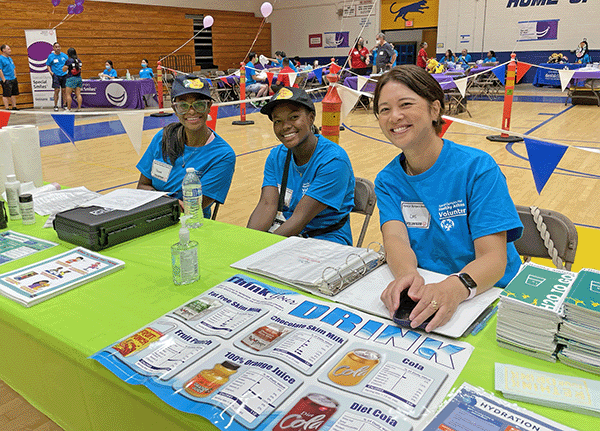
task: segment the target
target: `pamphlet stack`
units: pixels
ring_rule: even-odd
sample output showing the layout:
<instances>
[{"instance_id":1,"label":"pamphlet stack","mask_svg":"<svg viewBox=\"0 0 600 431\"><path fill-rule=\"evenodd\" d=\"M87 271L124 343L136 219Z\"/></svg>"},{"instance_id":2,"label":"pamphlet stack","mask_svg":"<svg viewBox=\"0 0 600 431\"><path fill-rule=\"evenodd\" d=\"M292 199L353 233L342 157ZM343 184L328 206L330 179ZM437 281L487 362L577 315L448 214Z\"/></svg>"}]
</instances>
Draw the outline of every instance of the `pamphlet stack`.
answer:
<instances>
[{"instance_id":1,"label":"pamphlet stack","mask_svg":"<svg viewBox=\"0 0 600 431\"><path fill-rule=\"evenodd\" d=\"M500 295L500 299L497 324L497 340L500 346L552 362L556 360L557 343L555 338L561 319L563 304L577 274L568 271L545 267L531 263L527 263L522 266L519 272Z\"/></svg>"}]
</instances>

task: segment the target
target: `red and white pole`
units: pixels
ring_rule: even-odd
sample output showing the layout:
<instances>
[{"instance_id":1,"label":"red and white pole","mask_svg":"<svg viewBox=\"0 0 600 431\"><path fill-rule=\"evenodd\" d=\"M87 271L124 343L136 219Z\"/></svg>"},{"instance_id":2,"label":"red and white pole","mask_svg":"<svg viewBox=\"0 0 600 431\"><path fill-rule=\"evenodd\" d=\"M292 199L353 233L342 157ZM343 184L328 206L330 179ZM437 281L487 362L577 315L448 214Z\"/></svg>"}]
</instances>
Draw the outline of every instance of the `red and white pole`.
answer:
<instances>
[{"instance_id":1,"label":"red and white pole","mask_svg":"<svg viewBox=\"0 0 600 431\"><path fill-rule=\"evenodd\" d=\"M246 120L246 105L244 101L245 99L245 82L246 78L245 69L245 65L242 61L240 64L240 102L241 100L240 107L240 121L233 121L231 125L250 125L255 123L251 120Z\"/></svg>"},{"instance_id":2,"label":"red and white pole","mask_svg":"<svg viewBox=\"0 0 600 431\"><path fill-rule=\"evenodd\" d=\"M173 113L167 113L163 111L163 78L161 62L159 60L157 63L157 93L158 103L160 111L157 113L151 114L151 116L156 117L162 117L171 116Z\"/></svg>"},{"instance_id":3,"label":"red and white pole","mask_svg":"<svg viewBox=\"0 0 600 431\"><path fill-rule=\"evenodd\" d=\"M501 128L506 131L510 131L510 125L512 106L514 89L515 85L516 69L517 65L515 60L517 55L513 52L511 55L511 59L506 68L505 91L503 113L502 124ZM501 135L489 136L486 138L491 141L504 142L518 142L523 140L523 138L515 136L511 136L507 133L501 133Z\"/></svg>"}]
</instances>

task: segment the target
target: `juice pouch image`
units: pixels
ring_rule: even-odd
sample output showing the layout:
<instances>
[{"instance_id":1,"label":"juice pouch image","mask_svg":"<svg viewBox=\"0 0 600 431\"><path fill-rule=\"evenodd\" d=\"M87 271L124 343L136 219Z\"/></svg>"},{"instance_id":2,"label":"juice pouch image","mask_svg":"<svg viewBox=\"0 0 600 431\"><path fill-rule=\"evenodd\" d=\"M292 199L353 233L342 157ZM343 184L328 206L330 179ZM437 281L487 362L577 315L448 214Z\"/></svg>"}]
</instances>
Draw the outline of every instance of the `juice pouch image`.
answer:
<instances>
[{"instance_id":1,"label":"juice pouch image","mask_svg":"<svg viewBox=\"0 0 600 431\"><path fill-rule=\"evenodd\" d=\"M222 305L218 300L205 298L200 298L202 299L195 300L185 305L178 309L173 312L176 315L186 320L197 320L210 311L212 311Z\"/></svg>"},{"instance_id":2,"label":"juice pouch image","mask_svg":"<svg viewBox=\"0 0 600 431\"><path fill-rule=\"evenodd\" d=\"M112 348L119 352L124 358L147 347L151 343L160 339L163 335L162 333L150 327L147 327L113 346Z\"/></svg>"}]
</instances>

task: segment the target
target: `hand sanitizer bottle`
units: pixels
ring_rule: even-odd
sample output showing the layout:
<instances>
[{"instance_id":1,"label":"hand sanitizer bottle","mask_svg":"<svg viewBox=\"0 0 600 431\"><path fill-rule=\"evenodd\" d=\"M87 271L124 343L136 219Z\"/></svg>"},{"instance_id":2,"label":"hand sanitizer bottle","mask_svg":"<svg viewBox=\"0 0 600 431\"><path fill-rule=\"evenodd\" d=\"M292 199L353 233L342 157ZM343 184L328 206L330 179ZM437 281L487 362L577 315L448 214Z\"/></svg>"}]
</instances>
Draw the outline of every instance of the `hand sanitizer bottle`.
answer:
<instances>
[{"instance_id":1,"label":"hand sanitizer bottle","mask_svg":"<svg viewBox=\"0 0 600 431\"><path fill-rule=\"evenodd\" d=\"M181 227L179 231L179 242L171 246L171 250L173 277L173 281L175 285L183 285L193 283L199 279L198 254L198 242L190 239L190 232L186 225L186 221L190 216L184 216L180 218Z\"/></svg>"}]
</instances>

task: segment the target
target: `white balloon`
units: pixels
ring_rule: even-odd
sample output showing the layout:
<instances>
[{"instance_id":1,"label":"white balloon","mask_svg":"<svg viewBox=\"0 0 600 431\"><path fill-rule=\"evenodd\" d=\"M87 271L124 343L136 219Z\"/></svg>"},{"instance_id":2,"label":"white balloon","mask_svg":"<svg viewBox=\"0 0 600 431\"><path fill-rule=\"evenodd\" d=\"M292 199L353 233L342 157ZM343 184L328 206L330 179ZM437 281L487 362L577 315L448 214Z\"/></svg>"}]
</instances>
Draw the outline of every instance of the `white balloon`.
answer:
<instances>
[{"instance_id":1,"label":"white balloon","mask_svg":"<svg viewBox=\"0 0 600 431\"><path fill-rule=\"evenodd\" d=\"M265 18L269 16L272 12L273 11L273 7L269 2L265 2L260 6L261 13Z\"/></svg>"},{"instance_id":2,"label":"white balloon","mask_svg":"<svg viewBox=\"0 0 600 431\"><path fill-rule=\"evenodd\" d=\"M213 25L214 21L213 17L209 15L206 15L203 20L203 24L204 28L209 28Z\"/></svg>"}]
</instances>

